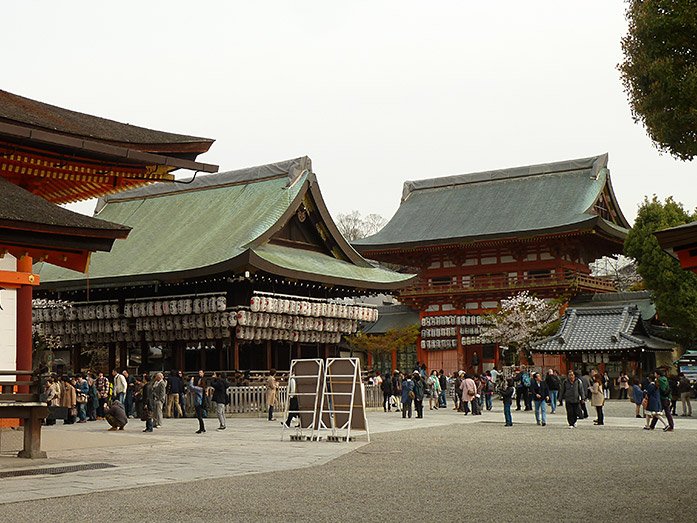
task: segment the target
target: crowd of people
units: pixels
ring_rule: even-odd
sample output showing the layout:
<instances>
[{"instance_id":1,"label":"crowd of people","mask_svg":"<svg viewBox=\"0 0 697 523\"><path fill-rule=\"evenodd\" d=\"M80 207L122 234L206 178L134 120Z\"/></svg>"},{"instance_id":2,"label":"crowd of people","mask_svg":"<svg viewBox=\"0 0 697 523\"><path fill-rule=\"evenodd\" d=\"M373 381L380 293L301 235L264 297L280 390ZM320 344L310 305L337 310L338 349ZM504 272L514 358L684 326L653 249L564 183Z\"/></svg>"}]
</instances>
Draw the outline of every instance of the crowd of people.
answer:
<instances>
[{"instance_id":1,"label":"crowd of people","mask_svg":"<svg viewBox=\"0 0 697 523\"><path fill-rule=\"evenodd\" d=\"M605 373L592 369L584 374L571 369L566 376L560 376L556 370L550 368L546 374L532 373L525 369L516 369L513 375L506 379L496 368L480 373L455 372L449 377L443 370L427 373L425 365L417 364L412 373L397 370L372 377L371 383L380 387L383 398L382 406L385 412L400 411L403 418L423 417L424 402L427 397L430 410L446 408L448 394L452 399L453 409L467 415L480 416L484 410L491 410L495 395L503 401L505 427L513 426L512 409L515 400L516 410L534 411L537 425L547 426L547 413L555 414L558 406L565 406L568 428L576 428L578 421L590 418L589 409L595 409L594 425L601 426L605 424L604 408L606 400L610 398L613 385L617 387L619 399L628 399L636 404L636 417L645 419L645 429L652 430L660 420L666 431L673 431L678 400L682 402L682 416L692 416L690 399L695 392L693 385L682 373L668 378L663 370L657 370L640 380L622 373L614 381Z\"/></svg>"},{"instance_id":2,"label":"crowd of people","mask_svg":"<svg viewBox=\"0 0 697 523\"><path fill-rule=\"evenodd\" d=\"M164 372L145 373L133 377L127 370L120 371L113 369L109 378L101 372L66 376L52 375L46 378L44 388L44 399L49 407L49 415L45 421L45 425L55 425L57 419L63 419L63 424L86 423L90 421L107 420L111 430L123 430L129 419L139 419L146 423L143 432L150 432L162 426L164 418L197 417L199 425L198 434L206 432L204 419L208 416L208 409L215 409L219 425L218 430L226 430L225 407L231 401L227 391L230 386L240 386L251 383L249 373L235 372L229 381L224 373L213 373L209 379L202 370L186 378L181 370L172 370L165 376Z\"/></svg>"}]
</instances>

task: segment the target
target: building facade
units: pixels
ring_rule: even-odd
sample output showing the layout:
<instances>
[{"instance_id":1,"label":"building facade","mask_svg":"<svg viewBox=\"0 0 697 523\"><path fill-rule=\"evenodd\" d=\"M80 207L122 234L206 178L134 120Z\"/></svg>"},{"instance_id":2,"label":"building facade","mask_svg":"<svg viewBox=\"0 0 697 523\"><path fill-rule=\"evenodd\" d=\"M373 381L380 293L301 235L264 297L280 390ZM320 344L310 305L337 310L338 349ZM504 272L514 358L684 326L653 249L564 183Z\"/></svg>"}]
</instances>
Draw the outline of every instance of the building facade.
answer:
<instances>
[{"instance_id":1,"label":"building facade","mask_svg":"<svg viewBox=\"0 0 697 523\"><path fill-rule=\"evenodd\" d=\"M470 368L475 352L485 368L499 363L499 350L481 337L483 316L495 312L503 299L526 289L540 298L570 297L580 292L614 291L613 283L590 277L589 263L602 256L620 252L629 225L620 210L613 191L607 164L608 158L605 154L590 158L448 177L405 182L400 207L386 226L375 235L355 242L356 249L368 258L409 267L419 275L414 284L399 292L399 300L419 312L422 328L417 357L430 368L453 370Z\"/></svg>"}]
</instances>

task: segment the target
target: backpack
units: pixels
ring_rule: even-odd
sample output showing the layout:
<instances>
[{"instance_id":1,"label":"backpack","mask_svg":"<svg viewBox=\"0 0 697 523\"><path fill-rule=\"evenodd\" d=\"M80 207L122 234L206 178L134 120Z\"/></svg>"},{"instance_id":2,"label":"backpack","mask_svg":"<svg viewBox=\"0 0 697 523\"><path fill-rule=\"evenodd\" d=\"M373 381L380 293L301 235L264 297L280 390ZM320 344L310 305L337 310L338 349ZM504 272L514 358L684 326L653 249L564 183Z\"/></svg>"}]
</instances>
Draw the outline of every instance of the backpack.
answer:
<instances>
[{"instance_id":1,"label":"backpack","mask_svg":"<svg viewBox=\"0 0 697 523\"><path fill-rule=\"evenodd\" d=\"M525 372L527 373L523 373L521 378L522 384L526 387L530 387L531 383L531 381L529 373Z\"/></svg>"}]
</instances>

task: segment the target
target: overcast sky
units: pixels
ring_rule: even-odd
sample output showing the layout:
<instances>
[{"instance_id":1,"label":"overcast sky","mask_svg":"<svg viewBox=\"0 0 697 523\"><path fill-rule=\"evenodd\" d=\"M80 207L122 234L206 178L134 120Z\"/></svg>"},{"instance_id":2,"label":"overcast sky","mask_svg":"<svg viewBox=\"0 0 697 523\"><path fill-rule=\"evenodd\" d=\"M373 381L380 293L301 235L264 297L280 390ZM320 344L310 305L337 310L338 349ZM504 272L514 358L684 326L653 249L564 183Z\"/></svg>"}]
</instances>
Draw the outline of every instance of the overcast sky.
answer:
<instances>
[{"instance_id":1,"label":"overcast sky","mask_svg":"<svg viewBox=\"0 0 697 523\"><path fill-rule=\"evenodd\" d=\"M643 195L673 196L691 209L697 206L697 192L693 190L696 164L677 161L656 151L642 127L633 123L616 67L622 58L620 40L626 30L622 0L548 1L369 1L201 2L168 0L164 1L77 2L27 1L3 4L3 66L2 89L63 107L147 127L217 139L210 152L198 158L228 170L309 155L331 213L358 211L391 217L398 206L403 181L584 157L608 152L612 180L623 211L632 222ZM70 207L91 214L94 202Z\"/></svg>"}]
</instances>

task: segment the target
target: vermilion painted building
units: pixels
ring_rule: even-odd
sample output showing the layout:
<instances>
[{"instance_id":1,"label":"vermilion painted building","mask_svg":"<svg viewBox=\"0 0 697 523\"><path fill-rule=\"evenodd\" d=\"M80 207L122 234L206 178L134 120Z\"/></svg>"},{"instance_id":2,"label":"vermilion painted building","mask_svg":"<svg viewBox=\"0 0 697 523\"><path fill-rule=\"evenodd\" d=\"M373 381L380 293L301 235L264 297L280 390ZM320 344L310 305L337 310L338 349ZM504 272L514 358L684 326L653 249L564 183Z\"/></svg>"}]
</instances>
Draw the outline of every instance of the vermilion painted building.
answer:
<instances>
[{"instance_id":1,"label":"vermilion painted building","mask_svg":"<svg viewBox=\"0 0 697 523\"><path fill-rule=\"evenodd\" d=\"M545 298L574 295L579 292L605 292L614 290L612 283L591 277L589 263L602 256L620 252L629 226L618 205L610 179L607 153L595 157L485 172L405 182L400 207L386 226L375 235L355 242L357 250L369 258L413 268L419 275L417 283L399 292L399 301L419 311L422 325L422 336L418 349L418 358L430 368L442 368L450 371L469 367L475 351L486 366L498 363L499 353L494 345L484 343L480 335L481 321L476 317L496 311L502 299L524 290Z\"/></svg>"}]
</instances>

